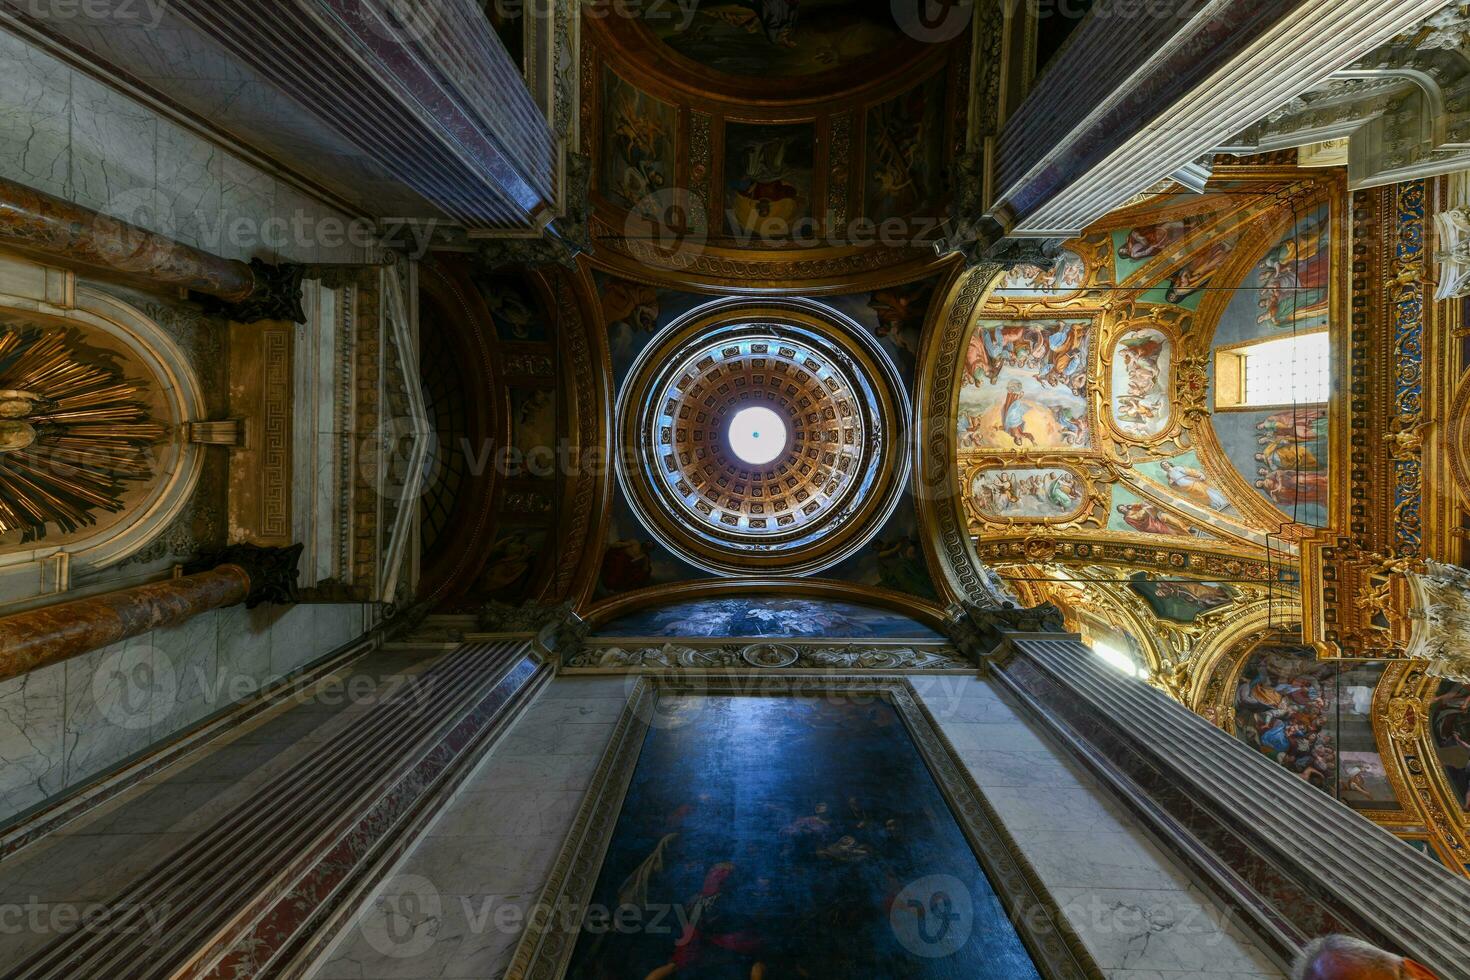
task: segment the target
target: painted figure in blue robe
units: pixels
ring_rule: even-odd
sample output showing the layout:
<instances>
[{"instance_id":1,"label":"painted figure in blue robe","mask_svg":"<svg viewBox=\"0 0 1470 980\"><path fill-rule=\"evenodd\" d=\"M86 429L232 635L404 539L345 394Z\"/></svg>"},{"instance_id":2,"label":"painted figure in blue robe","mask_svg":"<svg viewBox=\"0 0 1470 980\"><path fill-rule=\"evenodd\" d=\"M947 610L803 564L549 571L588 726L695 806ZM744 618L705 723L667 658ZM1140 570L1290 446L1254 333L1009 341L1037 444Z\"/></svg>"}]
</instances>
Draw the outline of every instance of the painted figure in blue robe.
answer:
<instances>
[{"instance_id":1,"label":"painted figure in blue robe","mask_svg":"<svg viewBox=\"0 0 1470 980\"><path fill-rule=\"evenodd\" d=\"M1002 410L1002 428L1012 439L1016 446L1023 446L1023 440L1027 440L1034 445L1037 439L1025 429L1027 405L1022 398L1023 388L1019 382L1012 382L1007 387L1007 394Z\"/></svg>"}]
</instances>

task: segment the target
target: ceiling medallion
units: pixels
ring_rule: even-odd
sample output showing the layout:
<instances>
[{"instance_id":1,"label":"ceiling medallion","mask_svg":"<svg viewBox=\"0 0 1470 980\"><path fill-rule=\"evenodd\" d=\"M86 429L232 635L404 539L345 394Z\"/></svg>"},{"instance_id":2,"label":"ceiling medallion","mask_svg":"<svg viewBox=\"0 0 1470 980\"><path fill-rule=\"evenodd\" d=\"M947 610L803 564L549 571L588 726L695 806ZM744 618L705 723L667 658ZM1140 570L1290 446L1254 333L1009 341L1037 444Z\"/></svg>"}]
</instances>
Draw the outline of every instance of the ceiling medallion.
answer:
<instances>
[{"instance_id":1,"label":"ceiling medallion","mask_svg":"<svg viewBox=\"0 0 1470 980\"><path fill-rule=\"evenodd\" d=\"M618 400L619 480L641 521L662 544L697 567L723 574L810 574L843 560L873 536L896 505L908 477L908 401L892 363L867 330L833 310L811 301L789 299L754 302L745 299L716 301L682 316L646 347L625 382Z\"/></svg>"}]
</instances>

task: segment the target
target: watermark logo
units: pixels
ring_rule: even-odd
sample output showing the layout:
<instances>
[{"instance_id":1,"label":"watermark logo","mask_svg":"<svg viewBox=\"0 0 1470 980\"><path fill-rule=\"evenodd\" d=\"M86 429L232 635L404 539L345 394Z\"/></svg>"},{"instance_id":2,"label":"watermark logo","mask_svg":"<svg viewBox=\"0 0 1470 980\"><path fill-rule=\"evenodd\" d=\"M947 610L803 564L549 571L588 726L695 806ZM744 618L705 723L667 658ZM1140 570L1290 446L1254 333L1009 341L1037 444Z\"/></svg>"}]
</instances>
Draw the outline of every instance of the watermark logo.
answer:
<instances>
[{"instance_id":1,"label":"watermark logo","mask_svg":"<svg viewBox=\"0 0 1470 980\"><path fill-rule=\"evenodd\" d=\"M429 425L411 417L394 417L384 421L376 437L370 437L375 443L382 460L368 452L360 453L360 470L365 480L377 486L383 497L401 502L415 499L431 490L442 473L437 435ZM378 480L380 461L387 480ZM416 466L423 472L412 472Z\"/></svg>"},{"instance_id":2,"label":"watermark logo","mask_svg":"<svg viewBox=\"0 0 1470 980\"><path fill-rule=\"evenodd\" d=\"M891 907L890 924L899 942L912 953L923 958L936 959L952 955L964 947L970 938L974 923L973 907L969 888L958 878L947 875L931 875L912 882L899 892Z\"/></svg>"},{"instance_id":3,"label":"watermark logo","mask_svg":"<svg viewBox=\"0 0 1470 980\"><path fill-rule=\"evenodd\" d=\"M375 901L371 912L365 916L360 925L364 938L371 947L383 956L398 959L412 958L428 951L435 944L443 918L443 901L436 887L425 877L414 875L400 875L389 881Z\"/></svg>"},{"instance_id":4,"label":"watermark logo","mask_svg":"<svg viewBox=\"0 0 1470 980\"><path fill-rule=\"evenodd\" d=\"M969 25L974 13L974 0L891 0L892 17L903 32L916 40L927 43L942 43L954 39Z\"/></svg>"},{"instance_id":5,"label":"watermark logo","mask_svg":"<svg viewBox=\"0 0 1470 980\"><path fill-rule=\"evenodd\" d=\"M179 224L173 201L158 189L140 187L112 195L96 219L97 230L100 234L121 236L135 234L140 240L147 231L171 238L178 238ZM132 227L120 228L115 225L119 222ZM142 243L131 243L134 248Z\"/></svg>"},{"instance_id":6,"label":"watermark logo","mask_svg":"<svg viewBox=\"0 0 1470 980\"><path fill-rule=\"evenodd\" d=\"M438 27L441 16L440 4L435 0L359 0L364 20L371 31L379 37L397 44L412 44L420 42L431 36Z\"/></svg>"},{"instance_id":7,"label":"watermark logo","mask_svg":"<svg viewBox=\"0 0 1470 980\"><path fill-rule=\"evenodd\" d=\"M99 713L111 724L127 730L137 730L149 728L154 720L176 703L179 687L176 672L166 653L149 642L135 639L104 656L93 673L92 682L93 699Z\"/></svg>"},{"instance_id":8,"label":"watermark logo","mask_svg":"<svg viewBox=\"0 0 1470 980\"><path fill-rule=\"evenodd\" d=\"M623 229L624 238L631 241L641 241L666 254L665 259L677 265L687 265L704 252L707 239L709 215L702 197L684 188L665 188L646 193L628 214Z\"/></svg>"},{"instance_id":9,"label":"watermark logo","mask_svg":"<svg viewBox=\"0 0 1470 980\"><path fill-rule=\"evenodd\" d=\"M152 30L160 28L168 7L168 0L8 0L8 5L19 10L35 20L45 22L83 21L95 24L139 26Z\"/></svg>"}]
</instances>

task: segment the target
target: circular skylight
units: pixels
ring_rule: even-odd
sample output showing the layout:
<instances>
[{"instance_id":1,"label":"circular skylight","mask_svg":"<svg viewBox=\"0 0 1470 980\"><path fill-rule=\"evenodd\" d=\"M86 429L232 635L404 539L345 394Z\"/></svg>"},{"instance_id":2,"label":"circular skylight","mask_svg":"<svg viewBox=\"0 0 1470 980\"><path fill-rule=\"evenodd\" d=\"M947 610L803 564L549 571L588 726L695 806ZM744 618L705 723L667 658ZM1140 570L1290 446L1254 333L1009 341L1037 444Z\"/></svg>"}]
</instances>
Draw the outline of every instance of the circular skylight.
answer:
<instances>
[{"instance_id":1,"label":"circular skylight","mask_svg":"<svg viewBox=\"0 0 1470 980\"><path fill-rule=\"evenodd\" d=\"M775 411L764 407L748 407L735 413L728 428L728 436L732 452L743 462L753 465L763 465L776 459L784 453L788 444L788 436L782 419Z\"/></svg>"},{"instance_id":2,"label":"circular skylight","mask_svg":"<svg viewBox=\"0 0 1470 980\"><path fill-rule=\"evenodd\" d=\"M716 301L677 318L639 355L618 397L619 480L637 516L659 541L686 561L721 574L811 574L850 556L873 536L896 505L907 477L905 446L908 408L896 370L865 328L812 301L783 299L754 304L746 300Z\"/></svg>"}]
</instances>

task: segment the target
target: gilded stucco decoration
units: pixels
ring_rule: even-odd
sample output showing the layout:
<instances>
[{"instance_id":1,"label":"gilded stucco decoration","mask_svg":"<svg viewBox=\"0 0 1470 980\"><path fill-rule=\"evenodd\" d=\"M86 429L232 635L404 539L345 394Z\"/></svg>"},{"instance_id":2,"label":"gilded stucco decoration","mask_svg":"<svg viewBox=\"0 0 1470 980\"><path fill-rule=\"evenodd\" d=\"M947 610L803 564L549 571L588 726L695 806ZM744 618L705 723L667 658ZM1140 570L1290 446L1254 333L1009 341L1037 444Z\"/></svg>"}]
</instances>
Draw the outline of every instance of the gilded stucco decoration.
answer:
<instances>
[{"instance_id":1,"label":"gilded stucco decoration","mask_svg":"<svg viewBox=\"0 0 1470 980\"><path fill-rule=\"evenodd\" d=\"M1158 195L1117 213L1066 246L1052 264L1021 264L1005 271L976 313L959 362L956 450L962 507L984 560L1044 555L1193 574L1229 563L1233 577L1258 573L1260 583L1290 583L1300 542L1312 536L1327 512L1322 475L1328 469L1326 405L1264 406L1259 410L1216 411L1218 348L1319 330L1346 292L1328 290L1336 240L1330 234L1341 190L1332 178L1281 167L1222 166L1205 195Z\"/></svg>"},{"instance_id":2,"label":"gilded stucco decoration","mask_svg":"<svg viewBox=\"0 0 1470 980\"><path fill-rule=\"evenodd\" d=\"M15 537L22 545L57 533L64 537L96 525L102 518L117 515L139 497L141 487L154 476L155 446L170 437L170 425L160 421L156 390L141 366L116 349L104 349L77 328L11 320L0 324L0 538Z\"/></svg>"}]
</instances>

